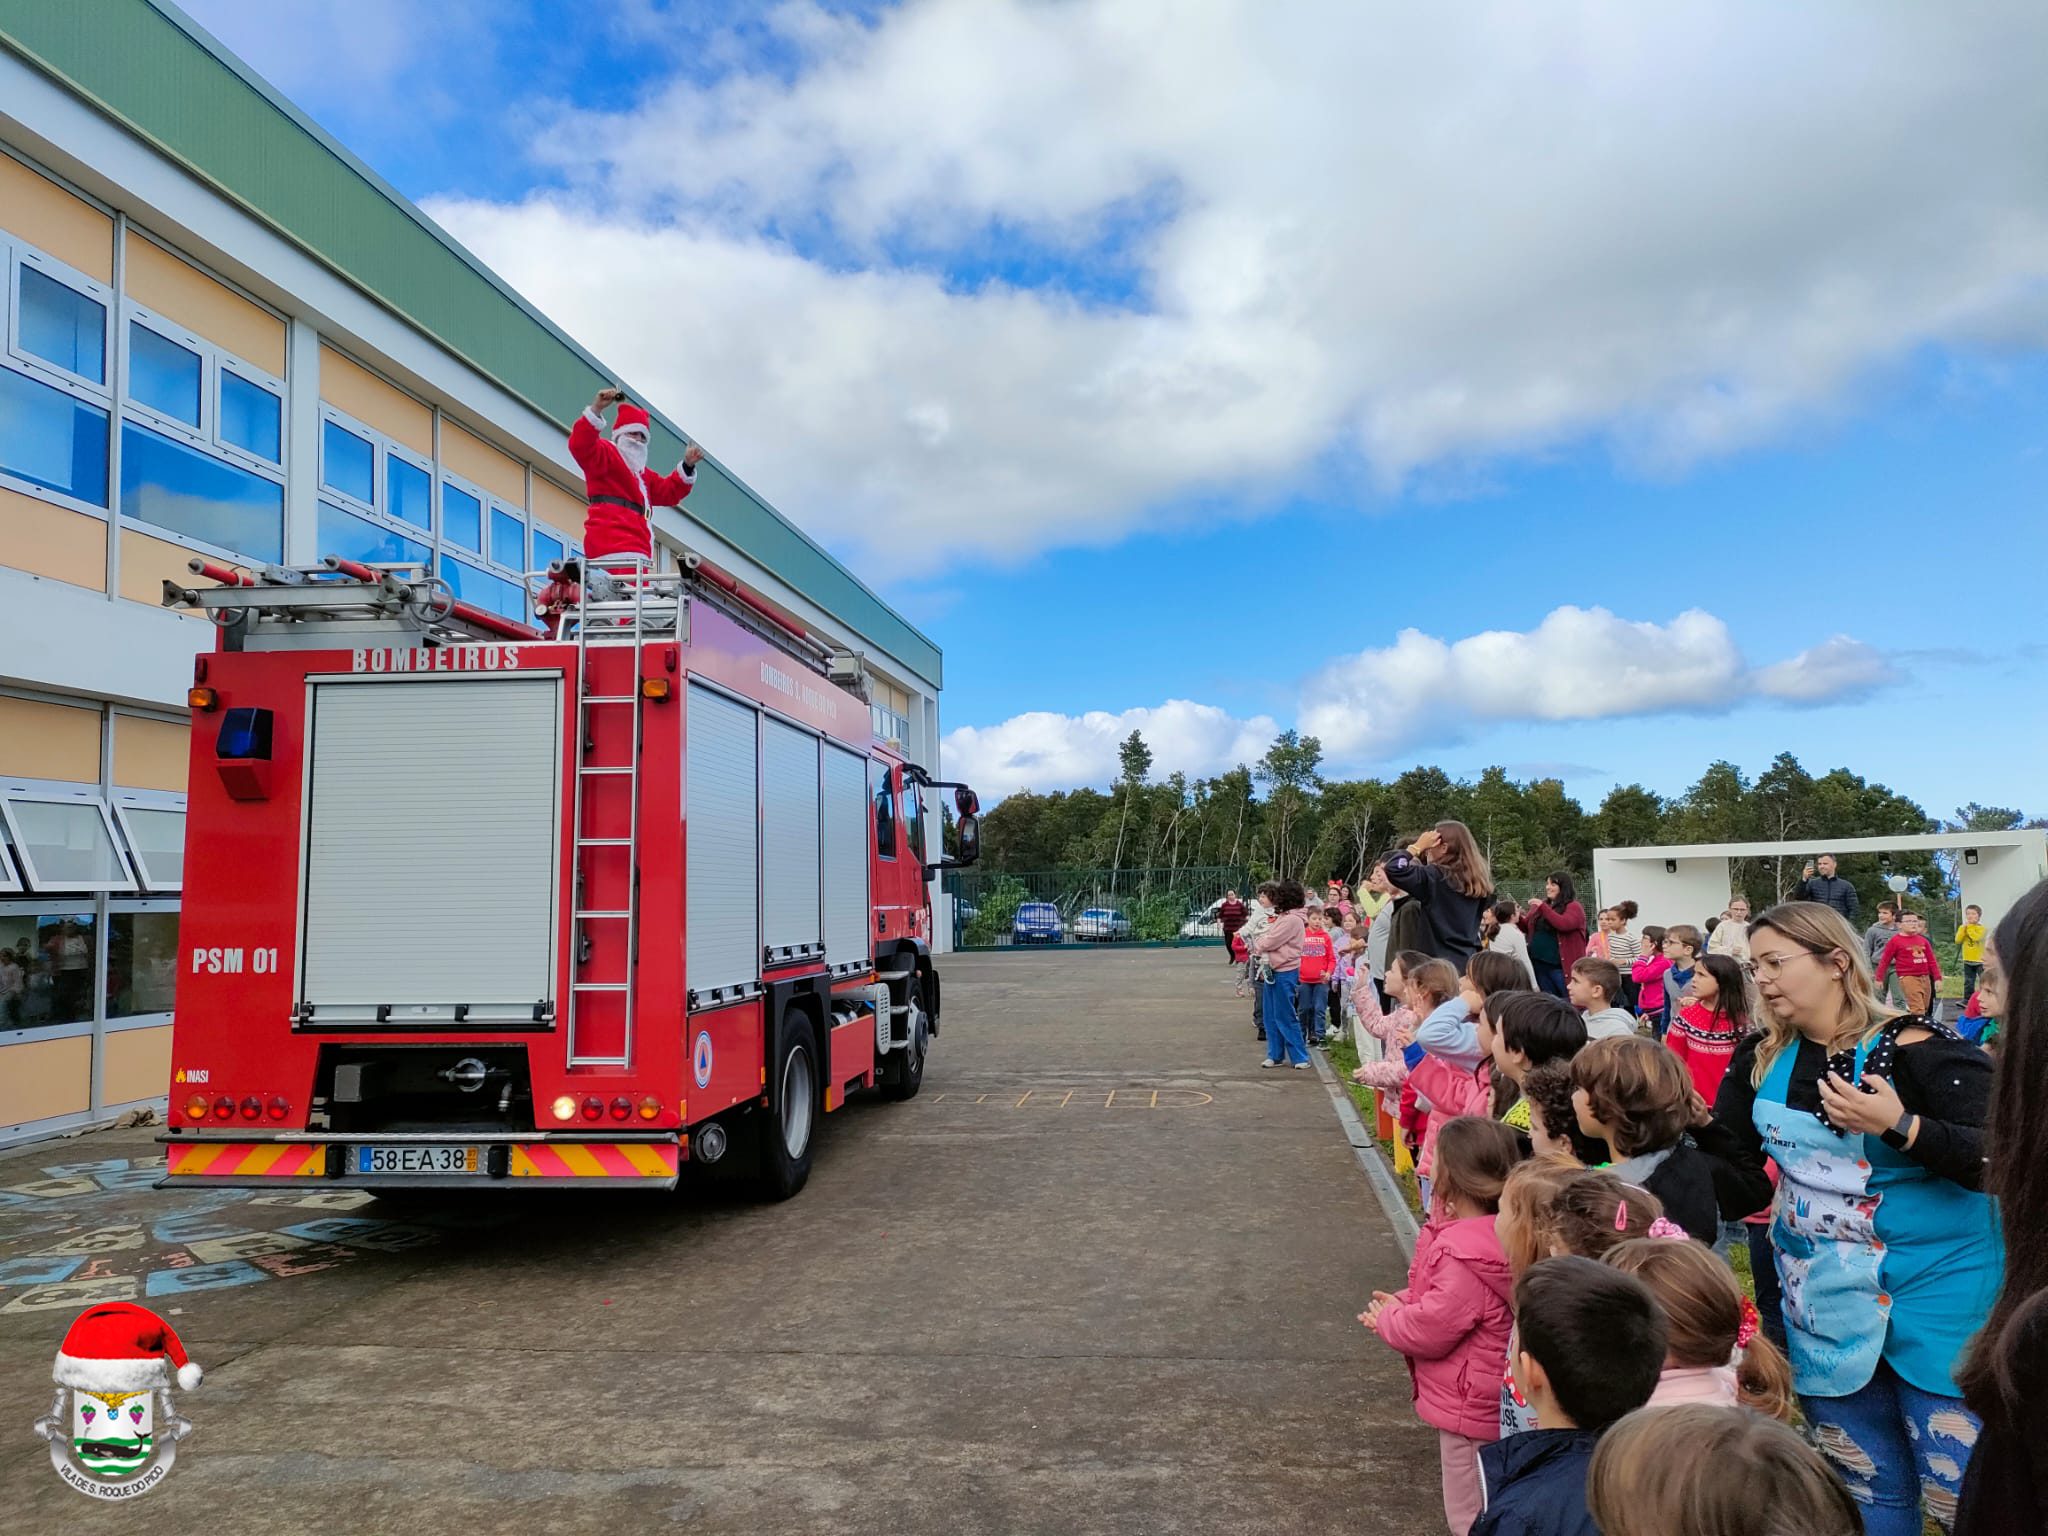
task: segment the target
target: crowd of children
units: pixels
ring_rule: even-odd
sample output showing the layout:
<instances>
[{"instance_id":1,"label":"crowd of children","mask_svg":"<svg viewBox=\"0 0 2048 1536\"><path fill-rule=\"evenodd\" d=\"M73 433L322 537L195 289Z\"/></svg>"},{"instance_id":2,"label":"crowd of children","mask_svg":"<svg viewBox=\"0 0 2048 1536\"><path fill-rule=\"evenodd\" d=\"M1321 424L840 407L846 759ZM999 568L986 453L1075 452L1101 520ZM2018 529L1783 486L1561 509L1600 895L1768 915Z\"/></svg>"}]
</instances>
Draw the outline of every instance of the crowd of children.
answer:
<instances>
[{"instance_id":1,"label":"crowd of children","mask_svg":"<svg viewBox=\"0 0 2048 1536\"><path fill-rule=\"evenodd\" d=\"M1803 1532L1919 1536L1923 1520L1973 1533L2048 1527L1998 1524L1962 1491L1979 1422L1955 1374L2002 1276L1997 1206L1986 1195L1985 1127L1993 1059L1972 1041L1994 1039L2008 999L1996 942L1971 907L1957 935L1972 982L1974 1035L1961 1035L1929 1014L1939 962L1913 914L1874 947L1833 909L1795 901L1751 918L1732 904L1709 931L1682 924L1630 933L1634 903L1603 910L1590 937L1569 878L1555 875L1529 909L1472 902L1473 944L1458 965L1445 956L1444 924L1475 867L1456 825L1408 857L1401 881L1374 870L1377 913L1359 911L1339 886L1298 928L1298 884L1260 893L1269 919L1245 950L1249 983L1262 987L1271 1061L1348 1023L1362 1058L1353 1078L1391 1099L1425 1212L1406 1288L1374 1294L1359 1321L1409 1362L1417 1414L1437 1432L1446 1525L1457 1536L1679 1532L1692 1536ZM2046 1303L2015 1315L2013 1351L2044 1353ZM1457 878L1417 881L1434 848L1451 851ZM1729 1265L1733 1247L1746 1249L1754 1300ZM1914 1009L1899 1013L1879 990L1894 975ZM1742 1459L1735 1487L1707 1446ZM1406 907L1429 924L1387 932ZM2048 936L2048 885L2032 904ZM1979 1378L2010 1391L1988 1364Z\"/></svg>"}]
</instances>

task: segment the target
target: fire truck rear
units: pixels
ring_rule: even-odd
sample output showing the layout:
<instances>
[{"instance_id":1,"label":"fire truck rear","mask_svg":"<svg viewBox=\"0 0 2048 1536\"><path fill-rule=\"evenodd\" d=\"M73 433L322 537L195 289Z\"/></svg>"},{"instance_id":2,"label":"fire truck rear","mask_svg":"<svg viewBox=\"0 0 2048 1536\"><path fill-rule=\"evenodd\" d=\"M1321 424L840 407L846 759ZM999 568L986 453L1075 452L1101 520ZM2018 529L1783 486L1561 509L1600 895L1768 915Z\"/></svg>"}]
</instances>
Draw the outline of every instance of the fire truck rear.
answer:
<instances>
[{"instance_id":1,"label":"fire truck rear","mask_svg":"<svg viewBox=\"0 0 2048 1536\"><path fill-rule=\"evenodd\" d=\"M741 1161L771 1197L793 1195L809 1175L816 1126L860 1089L903 1100L917 1093L941 1011L927 885L933 870L975 857L978 803L965 785L941 785L872 734L857 658L828 651L786 614L693 555L675 576L619 571L613 601L582 600L554 637L465 606L432 578L341 562L253 574L192 562L220 585L166 586L166 604L204 609L219 627L218 647L195 662L183 941L172 1053L166 1185L470 1188L549 1185L673 1187L685 1162ZM922 790L955 790L960 853L948 859L924 823Z\"/></svg>"}]
</instances>

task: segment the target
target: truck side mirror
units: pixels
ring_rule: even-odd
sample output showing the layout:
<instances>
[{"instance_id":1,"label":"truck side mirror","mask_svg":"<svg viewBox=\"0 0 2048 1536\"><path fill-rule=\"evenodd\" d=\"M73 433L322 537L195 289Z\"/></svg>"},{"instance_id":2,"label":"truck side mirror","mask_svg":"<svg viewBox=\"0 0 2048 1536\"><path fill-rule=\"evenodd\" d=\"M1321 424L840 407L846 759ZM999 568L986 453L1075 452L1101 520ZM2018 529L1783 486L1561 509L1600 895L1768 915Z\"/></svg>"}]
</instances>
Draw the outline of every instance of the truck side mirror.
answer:
<instances>
[{"instance_id":1,"label":"truck side mirror","mask_svg":"<svg viewBox=\"0 0 2048 1536\"><path fill-rule=\"evenodd\" d=\"M971 811L962 815L957 827L957 840L958 852L953 862L957 865L962 866L974 864L979 859L979 817Z\"/></svg>"},{"instance_id":2,"label":"truck side mirror","mask_svg":"<svg viewBox=\"0 0 2048 1536\"><path fill-rule=\"evenodd\" d=\"M979 815L979 801L977 793L969 788L962 787L955 791L955 807L962 818L971 818Z\"/></svg>"}]
</instances>

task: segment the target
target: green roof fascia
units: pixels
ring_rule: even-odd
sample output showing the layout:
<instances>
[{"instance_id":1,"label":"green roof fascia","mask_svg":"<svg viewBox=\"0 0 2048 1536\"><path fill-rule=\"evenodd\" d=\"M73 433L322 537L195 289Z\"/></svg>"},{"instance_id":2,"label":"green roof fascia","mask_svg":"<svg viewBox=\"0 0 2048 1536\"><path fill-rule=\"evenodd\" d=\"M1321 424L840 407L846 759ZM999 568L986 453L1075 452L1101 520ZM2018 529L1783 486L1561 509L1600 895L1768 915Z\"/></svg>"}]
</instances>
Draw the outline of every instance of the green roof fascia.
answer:
<instances>
[{"instance_id":1,"label":"green roof fascia","mask_svg":"<svg viewBox=\"0 0 2048 1536\"><path fill-rule=\"evenodd\" d=\"M0 43L64 85L564 430L600 386L621 381L439 227L167 0L0 0ZM691 517L937 688L944 682L939 648L737 477L707 458L687 507ZM680 455L685 435L652 407L656 458Z\"/></svg>"}]
</instances>

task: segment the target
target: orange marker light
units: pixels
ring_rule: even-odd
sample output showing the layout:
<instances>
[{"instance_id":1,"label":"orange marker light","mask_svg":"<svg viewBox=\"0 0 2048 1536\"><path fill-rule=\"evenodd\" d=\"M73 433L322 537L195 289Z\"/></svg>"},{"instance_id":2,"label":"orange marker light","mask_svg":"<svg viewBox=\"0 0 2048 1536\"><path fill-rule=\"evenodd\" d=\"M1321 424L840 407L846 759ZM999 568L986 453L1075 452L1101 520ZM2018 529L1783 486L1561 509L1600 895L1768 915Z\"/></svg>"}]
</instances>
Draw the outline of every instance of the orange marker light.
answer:
<instances>
[{"instance_id":1,"label":"orange marker light","mask_svg":"<svg viewBox=\"0 0 2048 1536\"><path fill-rule=\"evenodd\" d=\"M212 712L218 706L218 696L215 689L205 686L196 686L188 690L188 706L202 712Z\"/></svg>"},{"instance_id":2,"label":"orange marker light","mask_svg":"<svg viewBox=\"0 0 2048 1536\"><path fill-rule=\"evenodd\" d=\"M644 678L641 684L641 691L644 698L653 701L662 701L668 699L671 693L671 683L665 678Z\"/></svg>"}]
</instances>

